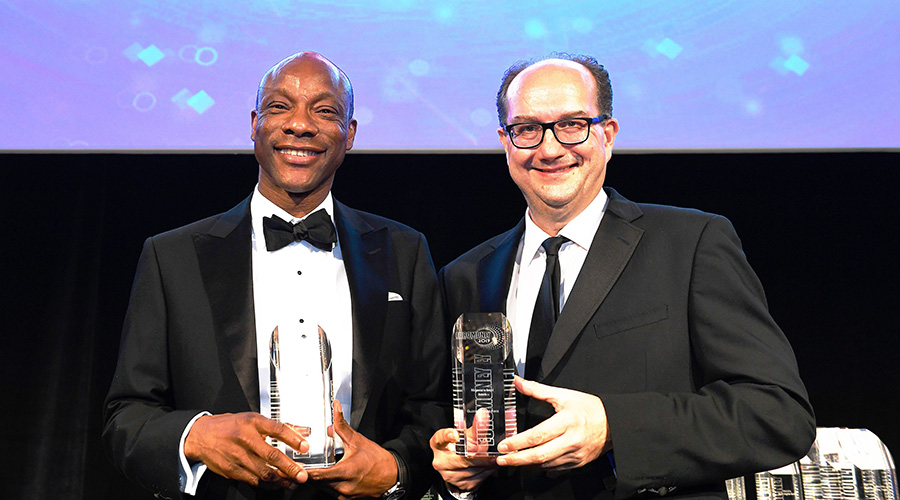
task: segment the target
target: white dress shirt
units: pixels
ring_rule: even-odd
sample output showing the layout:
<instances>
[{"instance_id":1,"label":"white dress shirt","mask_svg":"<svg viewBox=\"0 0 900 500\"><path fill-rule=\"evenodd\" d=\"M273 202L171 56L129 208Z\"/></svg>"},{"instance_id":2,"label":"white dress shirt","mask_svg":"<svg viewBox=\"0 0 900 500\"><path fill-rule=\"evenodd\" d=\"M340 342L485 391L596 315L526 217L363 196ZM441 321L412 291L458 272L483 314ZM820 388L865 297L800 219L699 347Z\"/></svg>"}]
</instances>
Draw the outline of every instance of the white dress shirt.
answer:
<instances>
[{"instance_id":1,"label":"white dress shirt","mask_svg":"<svg viewBox=\"0 0 900 500\"><path fill-rule=\"evenodd\" d=\"M541 244L550 236L532 221L530 212L526 210L524 233L519 243L507 298L507 315L513 334L513 348L519 375L523 377L526 358L529 332L534 308L546 266L546 253ZM583 265L607 206L608 197L602 189L592 202L579 214L561 229L559 234L571 240L561 246L559 253L560 277L560 309L562 310Z\"/></svg>"},{"instance_id":2,"label":"white dress shirt","mask_svg":"<svg viewBox=\"0 0 900 500\"><path fill-rule=\"evenodd\" d=\"M275 326L285 321L302 321L322 326L331 344L333 385L335 389L335 399L340 401L345 418L351 414L351 373L353 348L352 335L353 327L352 308L349 284L343 260L339 238L332 251L321 250L304 241L294 242L276 251L267 252L263 232L263 218L275 215L290 223L295 223L303 219L293 217L260 193L257 185L250 200L251 224L251 257L260 398L260 414L271 418L270 389L269 341ZM203 462L189 466L183 448L185 439L195 420L209 412L203 412L195 417L184 430L180 445L181 483L183 492L192 495L196 493L200 478L207 468ZM309 213L325 209L334 222L334 203L330 191L324 201ZM342 449L340 439L335 435L336 452ZM301 422L291 422L297 425L305 425Z\"/></svg>"}]
</instances>

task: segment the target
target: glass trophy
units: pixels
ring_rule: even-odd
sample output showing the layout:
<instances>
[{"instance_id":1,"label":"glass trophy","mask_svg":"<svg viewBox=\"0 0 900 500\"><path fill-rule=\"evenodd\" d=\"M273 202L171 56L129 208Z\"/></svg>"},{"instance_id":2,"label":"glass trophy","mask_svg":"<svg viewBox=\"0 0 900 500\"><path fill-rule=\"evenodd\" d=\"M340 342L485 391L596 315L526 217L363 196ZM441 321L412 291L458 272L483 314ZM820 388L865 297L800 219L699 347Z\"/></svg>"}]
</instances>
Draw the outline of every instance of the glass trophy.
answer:
<instances>
[{"instance_id":1,"label":"glass trophy","mask_svg":"<svg viewBox=\"0 0 900 500\"><path fill-rule=\"evenodd\" d=\"M454 325L452 337L452 351L455 355L452 368L453 386L454 424L460 435L456 448L456 454L471 457L502 455L496 449L500 441L516 433L516 393L514 384L515 364L512 347L512 332L506 317L501 313L465 313L460 316Z\"/></svg>"},{"instance_id":2,"label":"glass trophy","mask_svg":"<svg viewBox=\"0 0 900 500\"><path fill-rule=\"evenodd\" d=\"M273 420L308 429L310 434L305 437L310 447L307 453L301 453L270 437L269 442L305 468L319 468L328 467L335 464L335 443L333 429L333 398L331 346L323 329L313 323L288 322L275 328L270 339L270 397Z\"/></svg>"},{"instance_id":3,"label":"glass trophy","mask_svg":"<svg viewBox=\"0 0 900 500\"><path fill-rule=\"evenodd\" d=\"M895 465L889 451L875 434L865 429L829 428L819 427L816 439L808 453L796 462L777 469L728 480L726 486L729 500L898 500L898 492Z\"/></svg>"}]
</instances>

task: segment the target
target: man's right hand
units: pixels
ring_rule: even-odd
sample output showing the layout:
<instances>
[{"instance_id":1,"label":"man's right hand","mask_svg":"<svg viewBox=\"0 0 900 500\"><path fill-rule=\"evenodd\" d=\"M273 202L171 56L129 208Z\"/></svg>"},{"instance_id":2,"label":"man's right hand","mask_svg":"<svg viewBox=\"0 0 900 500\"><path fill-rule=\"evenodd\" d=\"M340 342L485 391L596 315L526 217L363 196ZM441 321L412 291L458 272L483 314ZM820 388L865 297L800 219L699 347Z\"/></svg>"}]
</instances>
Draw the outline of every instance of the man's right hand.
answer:
<instances>
[{"instance_id":1,"label":"man's right hand","mask_svg":"<svg viewBox=\"0 0 900 500\"><path fill-rule=\"evenodd\" d=\"M439 429L432 437L430 443L433 453L433 466L440 474L452 493L475 491L485 479L491 475L497 468L494 457L466 457L457 455L455 451L455 444L458 439L458 430L451 428ZM485 412L479 411L472 426L467 432L467 438L471 443L475 443L476 429L482 420L488 418Z\"/></svg>"},{"instance_id":2,"label":"man's right hand","mask_svg":"<svg viewBox=\"0 0 900 500\"><path fill-rule=\"evenodd\" d=\"M192 462L202 461L212 471L225 477L268 488L293 488L298 483L306 482L308 475L304 468L264 440L268 436L273 437L302 453L308 450L309 444L298 431L290 426L267 418L257 413L247 412L235 414L207 415L196 419L185 440L184 449L186 458Z\"/></svg>"}]
</instances>

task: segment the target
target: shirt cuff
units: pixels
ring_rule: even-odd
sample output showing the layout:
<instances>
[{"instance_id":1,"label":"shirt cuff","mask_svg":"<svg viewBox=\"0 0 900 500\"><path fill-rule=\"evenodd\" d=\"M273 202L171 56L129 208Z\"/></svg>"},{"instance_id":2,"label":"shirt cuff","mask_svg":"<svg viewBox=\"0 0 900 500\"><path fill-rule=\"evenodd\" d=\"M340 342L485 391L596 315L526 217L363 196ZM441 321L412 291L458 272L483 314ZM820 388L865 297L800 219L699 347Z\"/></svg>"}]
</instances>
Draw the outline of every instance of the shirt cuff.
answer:
<instances>
[{"instance_id":1,"label":"shirt cuff","mask_svg":"<svg viewBox=\"0 0 900 500\"><path fill-rule=\"evenodd\" d=\"M207 466L202 462L198 462L192 465L188 461L184 452L184 444L188 434L196 420L202 416L211 415L211 413L205 411L198 414L189 421L182 434L179 445L179 483L181 492L192 496L196 495L197 489L202 475L207 470Z\"/></svg>"},{"instance_id":2,"label":"shirt cuff","mask_svg":"<svg viewBox=\"0 0 900 500\"><path fill-rule=\"evenodd\" d=\"M458 490L454 492L456 488L445 482L444 485L444 491L441 492L440 496L446 500L475 500L478 495L476 491L460 491Z\"/></svg>"}]
</instances>

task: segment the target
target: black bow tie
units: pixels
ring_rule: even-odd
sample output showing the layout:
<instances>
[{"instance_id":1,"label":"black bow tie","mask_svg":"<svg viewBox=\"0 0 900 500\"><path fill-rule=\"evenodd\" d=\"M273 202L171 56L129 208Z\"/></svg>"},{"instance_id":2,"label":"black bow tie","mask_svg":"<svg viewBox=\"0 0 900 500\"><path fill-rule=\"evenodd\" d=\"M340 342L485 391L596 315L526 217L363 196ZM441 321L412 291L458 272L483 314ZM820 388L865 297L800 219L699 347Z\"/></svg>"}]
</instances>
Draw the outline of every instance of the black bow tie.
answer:
<instances>
[{"instance_id":1,"label":"black bow tie","mask_svg":"<svg viewBox=\"0 0 900 500\"><path fill-rule=\"evenodd\" d=\"M276 216L263 218L263 230L267 251L274 251L282 248L295 241L306 240L312 245L322 250L331 251L336 240L336 230L328 214L323 208L310 215L305 219L294 224L288 222Z\"/></svg>"}]
</instances>

